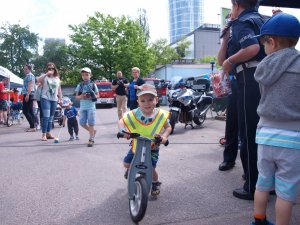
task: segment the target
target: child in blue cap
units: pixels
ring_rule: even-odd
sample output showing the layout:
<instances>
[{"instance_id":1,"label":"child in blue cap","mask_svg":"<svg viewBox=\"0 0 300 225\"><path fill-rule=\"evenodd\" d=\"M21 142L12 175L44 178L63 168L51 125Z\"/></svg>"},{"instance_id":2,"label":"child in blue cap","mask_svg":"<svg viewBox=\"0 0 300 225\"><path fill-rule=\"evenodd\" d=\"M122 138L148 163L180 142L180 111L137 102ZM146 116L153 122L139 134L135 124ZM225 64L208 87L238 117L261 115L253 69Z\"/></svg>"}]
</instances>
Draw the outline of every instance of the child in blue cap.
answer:
<instances>
[{"instance_id":1,"label":"child in blue cap","mask_svg":"<svg viewBox=\"0 0 300 225\"><path fill-rule=\"evenodd\" d=\"M250 223L253 225L266 225L273 224L266 219L266 210L269 196L269 192L275 188L277 198L275 207L276 215L276 225L288 225L290 222L293 204L296 200L300 186L300 106L299 102L300 96L300 52L295 49L297 43L300 35L300 24L298 19L291 15L284 13L278 13L269 19L261 28L261 33L258 37L263 45L267 55L258 65L254 76L256 80L260 85L261 97L257 112L260 117L256 134L256 142L258 145L258 168L259 174L256 186L254 201L254 214L255 222Z\"/></svg>"},{"instance_id":2,"label":"child in blue cap","mask_svg":"<svg viewBox=\"0 0 300 225\"><path fill-rule=\"evenodd\" d=\"M66 120L67 120L68 131L70 135L69 141L73 141L75 138L74 139L74 134L75 132L76 140L79 140L79 135L78 137L79 130L77 118L78 115L79 117L79 113L76 107L72 106L72 102L70 98L66 97L64 97L62 101L62 105L65 109L64 108L63 124L62 124L64 128L65 124Z\"/></svg>"}]
</instances>

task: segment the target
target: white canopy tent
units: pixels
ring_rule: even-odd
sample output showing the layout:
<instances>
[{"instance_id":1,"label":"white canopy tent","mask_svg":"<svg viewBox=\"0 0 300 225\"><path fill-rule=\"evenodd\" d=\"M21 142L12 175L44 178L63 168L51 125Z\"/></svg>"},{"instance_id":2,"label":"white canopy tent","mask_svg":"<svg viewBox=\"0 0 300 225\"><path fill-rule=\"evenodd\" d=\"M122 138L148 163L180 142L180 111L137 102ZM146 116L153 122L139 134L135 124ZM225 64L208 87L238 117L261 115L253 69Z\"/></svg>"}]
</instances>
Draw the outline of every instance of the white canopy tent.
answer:
<instances>
[{"instance_id":1,"label":"white canopy tent","mask_svg":"<svg viewBox=\"0 0 300 225\"><path fill-rule=\"evenodd\" d=\"M23 79L22 79L16 75L14 74L6 68L1 66L0 67L0 77L4 77L9 78L10 82L10 86L17 87L22 87L23 83Z\"/></svg>"}]
</instances>

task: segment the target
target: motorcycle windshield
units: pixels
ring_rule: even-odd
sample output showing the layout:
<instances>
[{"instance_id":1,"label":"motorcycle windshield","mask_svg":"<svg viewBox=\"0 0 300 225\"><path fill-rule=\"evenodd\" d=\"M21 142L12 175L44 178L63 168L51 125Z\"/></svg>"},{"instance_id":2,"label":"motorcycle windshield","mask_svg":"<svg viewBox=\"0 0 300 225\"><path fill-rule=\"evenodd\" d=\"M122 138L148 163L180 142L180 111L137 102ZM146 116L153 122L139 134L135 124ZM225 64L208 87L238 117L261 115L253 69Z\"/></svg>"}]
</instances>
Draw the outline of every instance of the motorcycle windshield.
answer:
<instances>
[{"instance_id":1,"label":"motorcycle windshield","mask_svg":"<svg viewBox=\"0 0 300 225\"><path fill-rule=\"evenodd\" d=\"M182 77L180 76L176 76L172 78L171 83L171 90L176 90L181 88L184 87L184 81Z\"/></svg>"}]
</instances>

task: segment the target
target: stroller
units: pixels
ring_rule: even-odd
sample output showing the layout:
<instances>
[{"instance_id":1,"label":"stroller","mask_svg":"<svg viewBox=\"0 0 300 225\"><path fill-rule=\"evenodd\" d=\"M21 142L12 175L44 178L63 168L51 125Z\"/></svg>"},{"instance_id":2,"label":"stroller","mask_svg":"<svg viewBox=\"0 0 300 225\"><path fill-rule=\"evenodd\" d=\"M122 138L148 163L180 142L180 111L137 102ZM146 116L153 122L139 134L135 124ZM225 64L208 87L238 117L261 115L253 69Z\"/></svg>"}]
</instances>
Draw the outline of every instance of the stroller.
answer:
<instances>
[{"instance_id":1,"label":"stroller","mask_svg":"<svg viewBox=\"0 0 300 225\"><path fill-rule=\"evenodd\" d=\"M61 104L57 104L57 107L55 112L54 115L52 126L53 129L54 127L54 122L57 122L59 126L62 126L63 120L63 110L61 106L59 105Z\"/></svg>"}]
</instances>

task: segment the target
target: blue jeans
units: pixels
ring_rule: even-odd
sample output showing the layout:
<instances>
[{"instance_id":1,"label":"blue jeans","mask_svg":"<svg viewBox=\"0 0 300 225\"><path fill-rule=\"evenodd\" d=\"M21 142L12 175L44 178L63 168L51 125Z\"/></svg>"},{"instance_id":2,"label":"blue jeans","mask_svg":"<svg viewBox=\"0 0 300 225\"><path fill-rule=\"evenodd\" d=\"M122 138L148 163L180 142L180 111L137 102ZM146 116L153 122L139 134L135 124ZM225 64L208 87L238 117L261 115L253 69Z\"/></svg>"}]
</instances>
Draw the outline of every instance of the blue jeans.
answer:
<instances>
[{"instance_id":1,"label":"blue jeans","mask_svg":"<svg viewBox=\"0 0 300 225\"><path fill-rule=\"evenodd\" d=\"M94 126L96 121L96 109L94 108L90 109L80 109L80 115L79 122L81 126L87 125L91 126Z\"/></svg>"},{"instance_id":2,"label":"blue jeans","mask_svg":"<svg viewBox=\"0 0 300 225\"><path fill-rule=\"evenodd\" d=\"M55 111L57 107L57 101L52 101L42 98L41 99L41 105L43 113L42 124L42 133L49 133L52 127L53 120Z\"/></svg>"}]
</instances>

